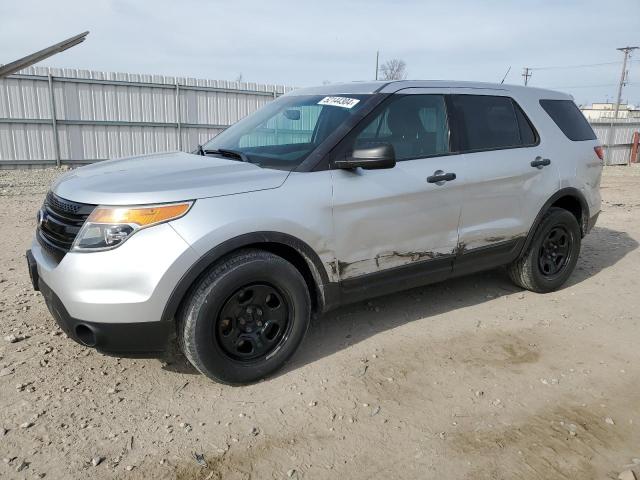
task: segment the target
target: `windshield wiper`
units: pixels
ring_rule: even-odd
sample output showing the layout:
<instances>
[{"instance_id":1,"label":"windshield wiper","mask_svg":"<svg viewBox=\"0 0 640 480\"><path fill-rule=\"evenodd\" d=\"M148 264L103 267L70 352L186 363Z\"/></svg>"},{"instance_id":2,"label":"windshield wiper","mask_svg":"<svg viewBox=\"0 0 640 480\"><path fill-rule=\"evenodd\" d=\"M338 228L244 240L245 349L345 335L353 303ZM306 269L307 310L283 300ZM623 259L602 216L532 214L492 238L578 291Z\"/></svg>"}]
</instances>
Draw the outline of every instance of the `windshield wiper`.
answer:
<instances>
[{"instance_id":1,"label":"windshield wiper","mask_svg":"<svg viewBox=\"0 0 640 480\"><path fill-rule=\"evenodd\" d=\"M206 154L217 154L227 158L230 158L242 161L243 162L250 163L248 157L242 152L237 150L225 149L217 149L215 150L202 150Z\"/></svg>"}]
</instances>

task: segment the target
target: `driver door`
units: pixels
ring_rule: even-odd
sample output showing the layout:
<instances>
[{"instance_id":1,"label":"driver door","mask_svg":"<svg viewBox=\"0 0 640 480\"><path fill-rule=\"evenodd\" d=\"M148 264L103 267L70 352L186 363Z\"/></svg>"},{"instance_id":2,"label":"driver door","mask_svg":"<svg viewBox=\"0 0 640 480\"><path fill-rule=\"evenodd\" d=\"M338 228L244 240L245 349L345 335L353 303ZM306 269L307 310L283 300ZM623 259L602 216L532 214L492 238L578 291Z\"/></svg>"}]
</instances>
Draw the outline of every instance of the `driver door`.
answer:
<instances>
[{"instance_id":1,"label":"driver door","mask_svg":"<svg viewBox=\"0 0 640 480\"><path fill-rule=\"evenodd\" d=\"M427 179L439 171L451 173L450 166L455 155L450 155L448 120L444 89L412 89L403 90L388 99L363 121L339 151L338 155L348 155L353 149L389 142L394 148L397 162L394 168L377 170L354 169L350 170L332 169L333 195L333 213L337 274L344 288L370 288L374 279L401 288L412 286L412 280L424 279L424 273L431 273L441 279L450 275L458 239L458 227L461 211L461 196L455 181L430 183Z\"/></svg>"}]
</instances>

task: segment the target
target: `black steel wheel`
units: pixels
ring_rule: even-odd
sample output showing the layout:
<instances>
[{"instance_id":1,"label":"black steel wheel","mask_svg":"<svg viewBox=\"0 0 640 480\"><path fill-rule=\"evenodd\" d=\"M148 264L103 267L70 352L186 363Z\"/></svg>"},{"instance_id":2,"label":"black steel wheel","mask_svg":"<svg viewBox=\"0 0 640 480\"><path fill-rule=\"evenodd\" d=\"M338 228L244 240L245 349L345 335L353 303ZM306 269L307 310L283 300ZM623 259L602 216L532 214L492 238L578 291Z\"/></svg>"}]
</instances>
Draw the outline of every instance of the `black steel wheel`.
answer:
<instances>
[{"instance_id":1,"label":"black steel wheel","mask_svg":"<svg viewBox=\"0 0 640 480\"><path fill-rule=\"evenodd\" d=\"M575 268L579 255L581 243L581 232L579 223L574 214L564 209L552 207L543 216L528 247L518 259L508 266L507 270L512 281L523 288L540 293L554 291L564 284Z\"/></svg>"},{"instance_id":2,"label":"black steel wheel","mask_svg":"<svg viewBox=\"0 0 640 480\"><path fill-rule=\"evenodd\" d=\"M180 313L178 332L182 349L188 359L200 372L217 381L230 384L245 384L259 380L280 369L294 353L302 341L310 321L311 302L307 285L300 272L291 264L279 256L258 249L246 249L219 260L199 281L183 303Z\"/></svg>"},{"instance_id":3,"label":"black steel wheel","mask_svg":"<svg viewBox=\"0 0 640 480\"><path fill-rule=\"evenodd\" d=\"M552 228L541 243L539 250L538 263L541 273L545 276L551 278L562 273L563 269L568 265L572 252L572 236L563 225L559 225Z\"/></svg>"},{"instance_id":4,"label":"black steel wheel","mask_svg":"<svg viewBox=\"0 0 640 480\"><path fill-rule=\"evenodd\" d=\"M278 348L288 333L290 309L286 298L278 288L270 284L258 283L244 286L233 293L225 302L216 320L216 339L224 352L232 359L244 362L249 362L266 358Z\"/></svg>"}]
</instances>

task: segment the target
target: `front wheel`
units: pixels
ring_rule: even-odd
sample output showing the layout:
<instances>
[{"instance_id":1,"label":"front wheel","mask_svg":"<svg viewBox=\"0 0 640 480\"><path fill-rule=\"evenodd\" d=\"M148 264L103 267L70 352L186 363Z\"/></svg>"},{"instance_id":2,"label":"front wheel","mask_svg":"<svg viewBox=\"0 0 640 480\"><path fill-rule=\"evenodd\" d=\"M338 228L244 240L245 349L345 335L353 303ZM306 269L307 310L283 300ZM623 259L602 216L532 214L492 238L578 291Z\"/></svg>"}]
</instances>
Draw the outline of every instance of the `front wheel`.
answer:
<instances>
[{"instance_id":1,"label":"front wheel","mask_svg":"<svg viewBox=\"0 0 640 480\"><path fill-rule=\"evenodd\" d=\"M310 321L310 297L305 280L297 269L283 258L262 250L245 250L225 258L212 267L197 284L186 300L181 312L179 333L183 352L191 363L202 373L210 378L223 383L234 384L250 383L261 379L282 367L293 354L303 339Z\"/></svg>"},{"instance_id":2,"label":"front wheel","mask_svg":"<svg viewBox=\"0 0 640 480\"><path fill-rule=\"evenodd\" d=\"M520 258L508 266L508 272L512 281L523 288L540 293L554 291L564 284L575 268L580 251L581 243L581 234L580 227L574 215L566 210L558 208L550 208L543 217L535 233L530 245Z\"/></svg>"}]
</instances>

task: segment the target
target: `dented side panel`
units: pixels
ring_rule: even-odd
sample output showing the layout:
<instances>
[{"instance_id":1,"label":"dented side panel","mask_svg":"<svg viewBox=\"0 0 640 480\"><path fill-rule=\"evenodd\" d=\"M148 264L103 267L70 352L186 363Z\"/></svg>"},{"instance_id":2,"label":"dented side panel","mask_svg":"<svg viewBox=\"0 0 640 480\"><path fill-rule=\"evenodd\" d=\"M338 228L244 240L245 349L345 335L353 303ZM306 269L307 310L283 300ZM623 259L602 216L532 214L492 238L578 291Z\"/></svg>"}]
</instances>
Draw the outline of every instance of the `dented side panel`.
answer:
<instances>
[{"instance_id":1,"label":"dented side panel","mask_svg":"<svg viewBox=\"0 0 640 480\"><path fill-rule=\"evenodd\" d=\"M333 269L342 280L377 272L391 268L454 254L458 244L458 224L461 208L459 190L453 181L443 185L428 184L426 178L439 169L446 169L451 157L436 157L399 162L393 169L377 170L333 170L333 209L336 257Z\"/></svg>"}]
</instances>

